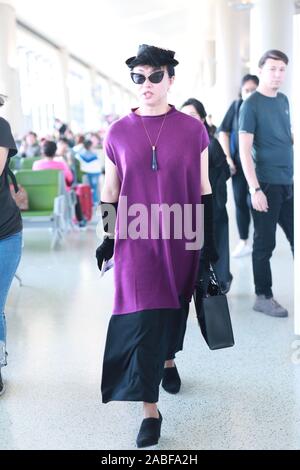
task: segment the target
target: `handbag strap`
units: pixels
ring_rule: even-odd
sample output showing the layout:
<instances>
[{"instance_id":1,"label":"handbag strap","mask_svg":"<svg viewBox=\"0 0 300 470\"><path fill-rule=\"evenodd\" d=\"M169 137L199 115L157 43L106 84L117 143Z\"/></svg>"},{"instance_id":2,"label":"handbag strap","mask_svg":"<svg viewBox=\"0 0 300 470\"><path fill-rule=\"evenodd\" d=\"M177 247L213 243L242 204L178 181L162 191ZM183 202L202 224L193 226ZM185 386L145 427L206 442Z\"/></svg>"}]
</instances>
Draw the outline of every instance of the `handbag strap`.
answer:
<instances>
[{"instance_id":1,"label":"handbag strap","mask_svg":"<svg viewBox=\"0 0 300 470\"><path fill-rule=\"evenodd\" d=\"M15 192L18 193L19 191L19 187L17 182L16 177L12 171L12 170L8 168L8 173L12 181L12 183L14 187Z\"/></svg>"},{"instance_id":2,"label":"handbag strap","mask_svg":"<svg viewBox=\"0 0 300 470\"><path fill-rule=\"evenodd\" d=\"M200 275L197 281L197 287L201 289L202 293L202 296L205 297L213 295L220 295L222 294L219 281L218 280L216 273L213 268L211 264L210 265L209 269L203 268L200 273Z\"/></svg>"},{"instance_id":3,"label":"handbag strap","mask_svg":"<svg viewBox=\"0 0 300 470\"><path fill-rule=\"evenodd\" d=\"M18 193L19 189L19 187L16 178L15 174L13 173L11 169L7 166L5 170L6 170L6 179L9 176L14 187L15 193ZM9 181L8 182L9 184Z\"/></svg>"}]
</instances>

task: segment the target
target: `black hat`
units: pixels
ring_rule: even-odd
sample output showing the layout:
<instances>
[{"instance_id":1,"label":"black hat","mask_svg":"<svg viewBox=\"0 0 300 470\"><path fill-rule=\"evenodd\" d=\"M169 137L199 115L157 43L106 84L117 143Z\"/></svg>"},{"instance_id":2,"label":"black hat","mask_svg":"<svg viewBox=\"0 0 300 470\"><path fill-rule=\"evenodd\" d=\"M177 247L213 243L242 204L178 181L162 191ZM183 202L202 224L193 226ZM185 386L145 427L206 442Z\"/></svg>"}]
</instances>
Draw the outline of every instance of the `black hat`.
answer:
<instances>
[{"instance_id":1,"label":"black hat","mask_svg":"<svg viewBox=\"0 0 300 470\"><path fill-rule=\"evenodd\" d=\"M128 59L126 63L130 69L138 65L148 65L156 67L167 65L172 65L174 67L180 63L175 59L174 60L175 53L174 51L168 50L145 44L139 46L137 55Z\"/></svg>"}]
</instances>

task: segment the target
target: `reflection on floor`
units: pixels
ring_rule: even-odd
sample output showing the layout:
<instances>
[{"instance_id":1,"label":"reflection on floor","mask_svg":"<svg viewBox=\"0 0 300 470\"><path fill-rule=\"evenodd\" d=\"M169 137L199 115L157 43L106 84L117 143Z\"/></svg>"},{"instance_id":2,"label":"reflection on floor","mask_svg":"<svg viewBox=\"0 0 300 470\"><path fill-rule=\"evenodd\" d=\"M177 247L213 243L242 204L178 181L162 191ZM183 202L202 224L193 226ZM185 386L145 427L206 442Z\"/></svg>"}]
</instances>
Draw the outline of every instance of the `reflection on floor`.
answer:
<instances>
[{"instance_id":1,"label":"reflection on floor","mask_svg":"<svg viewBox=\"0 0 300 470\"><path fill-rule=\"evenodd\" d=\"M107 273L103 279L99 278L94 257L97 242L94 226L85 231L70 234L67 244L55 252L50 251L50 233L44 230L26 230L24 254L20 271L24 284L21 289L15 281L7 305L9 365L3 372L7 385L7 392L0 402L0 449L135 449L135 440L142 417L140 404L125 403L101 404L100 389L101 361L113 297L112 272ZM177 396L169 396L162 389L160 407L164 419L161 440L157 449L299 449L300 435L300 364L293 363L293 290L292 257L287 243L279 228L277 249L272 261L276 299L290 311L289 319L274 319L252 311L253 289L251 257L232 261L233 284L229 299L236 342L236 346L229 350L210 352L202 338L192 309L189 321L184 351L178 355L177 364L183 381L182 392Z\"/></svg>"}]
</instances>

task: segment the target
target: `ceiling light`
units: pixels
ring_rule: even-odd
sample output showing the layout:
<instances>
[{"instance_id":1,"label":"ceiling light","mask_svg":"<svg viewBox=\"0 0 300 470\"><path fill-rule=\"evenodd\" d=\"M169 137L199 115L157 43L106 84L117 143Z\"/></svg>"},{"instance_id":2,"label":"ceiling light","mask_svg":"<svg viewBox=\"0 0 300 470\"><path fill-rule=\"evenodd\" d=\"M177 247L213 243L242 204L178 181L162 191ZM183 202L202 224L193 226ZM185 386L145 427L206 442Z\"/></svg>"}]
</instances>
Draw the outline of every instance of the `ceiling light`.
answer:
<instances>
[{"instance_id":1,"label":"ceiling light","mask_svg":"<svg viewBox=\"0 0 300 470\"><path fill-rule=\"evenodd\" d=\"M235 10L239 10L239 11L252 9L254 6L254 1L252 0L230 0L232 1L228 1L228 6L235 9Z\"/></svg>"}]
</instances>

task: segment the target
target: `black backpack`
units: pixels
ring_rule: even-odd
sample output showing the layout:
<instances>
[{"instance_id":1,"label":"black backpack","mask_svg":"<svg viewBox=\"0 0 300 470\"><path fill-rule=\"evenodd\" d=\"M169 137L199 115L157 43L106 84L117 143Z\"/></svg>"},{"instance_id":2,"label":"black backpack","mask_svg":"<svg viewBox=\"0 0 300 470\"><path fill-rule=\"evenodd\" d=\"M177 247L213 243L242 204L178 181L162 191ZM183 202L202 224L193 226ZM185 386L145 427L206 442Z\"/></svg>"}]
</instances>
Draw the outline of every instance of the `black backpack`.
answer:
<instances>
[{"instance_id":1,"label":"black backpack","mask_svg":"<svg viewBox=\"0 0 300 470\"><path fill-rule=\"evenodd\" d=\"M236 100L234 104L234 115L232 127L232 130L230 134L230 152L233 159L237 158L236 157L239 153L239 112L243 101L241 100Z\"/></svg>"}]
</instances>

